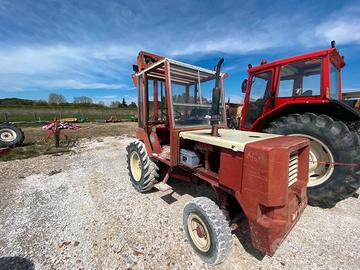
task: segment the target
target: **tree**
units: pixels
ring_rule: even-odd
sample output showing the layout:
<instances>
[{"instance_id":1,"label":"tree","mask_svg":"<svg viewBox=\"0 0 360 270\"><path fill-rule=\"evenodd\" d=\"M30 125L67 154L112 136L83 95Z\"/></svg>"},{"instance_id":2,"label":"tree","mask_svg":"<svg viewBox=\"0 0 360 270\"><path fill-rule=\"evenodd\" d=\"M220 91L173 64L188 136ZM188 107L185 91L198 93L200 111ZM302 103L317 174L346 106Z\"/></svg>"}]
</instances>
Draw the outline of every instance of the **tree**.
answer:
<instances>
[{"instance_id":1,"label":"tree","mask_svg":"<svg viewBox=\"0 0 360 270\"><path fill-rule=\"evenodd\" d=\"M59 104L66 103L66 101L65 97L61 94L54 93L50 93L48 97L48 103L51 104Z\"/></svg>"},{"instance_id":2,"label":"tree","mask_svg":"<svg viewBox=\"0 0 360 270\"><path fill-rule=\"evenodd\" d=\"M45 100L38 100L34 101L34 104L41 106L49 105L47 104L49 103Z\"/></svg>"},{"instance_id":3,"label":"tree","mask_svg":"<svg viewBox=\"0 0 360 270\"><path fill-rule=\"evenodd\" d=\"M100 101L99 100L98 105L103 106L105 106L105 102L104 101Z\"/></svg>"},{"instance_id":4,"label":"tree","mask_svg":"<svg viewBox=\"0 0 360 270\"><path fill-rule=\"evenodd\" d=\"M126 104L125 98L123 98L122 103L123 104L121 104L123 108L124 108L128 107L127 102Z\"/></svg>"},{"instance_id":5,"label":"tree","mask_svg":"<svg viewBox=\"0 0 360 270\"><path fill-rule=\"evenodd\" d=\"M131 108L137 108L137 106L135 102L131 102L128 107Z\"/></svg>"},{"instance_id":6,"label":"tree","mask_svg":"<svg viewBox=\"0 0 360 270\"><path fill-rule=\"evenodd\" d=\"M74 97L74 99L73 103L76 104L92 104L93 102L91 98L86 96L80 96L78 97Z\"/></svg>"},{"instance_id":7,"label":"tree","mask_svg":"<svg viewBox=\"0 0 360 270\"><path fill-rule=\"evenodd\" d=\"M110 107L115 108L119 108L121 105L122 104L118 101L112 101Z\"/></svg>"}]
</instances>

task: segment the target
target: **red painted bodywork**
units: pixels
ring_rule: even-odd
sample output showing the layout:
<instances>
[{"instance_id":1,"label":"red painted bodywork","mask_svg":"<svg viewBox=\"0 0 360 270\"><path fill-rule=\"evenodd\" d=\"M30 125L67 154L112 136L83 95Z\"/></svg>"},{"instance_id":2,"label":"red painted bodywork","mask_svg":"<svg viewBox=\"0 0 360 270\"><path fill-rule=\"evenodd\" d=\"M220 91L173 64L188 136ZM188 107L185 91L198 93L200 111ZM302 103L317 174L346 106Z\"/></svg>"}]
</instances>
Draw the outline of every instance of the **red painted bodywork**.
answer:
<instances>
[{"instance_id":1,"label":"red painted bodywork","mask_svg":"<svg viewBox=\"0 0 360 270\"><path fill-rule=\"evenodd\" d=\"M331 102L327 94L330 88L330 63L333 63L339 71L338 100L342 100L341 79L341 70L345 65L344 60L335 47L327 49L300 55L279 60L264 64L248 69L248 81L240 125L241 130L261 131L262 129L268 122L269 117L276 115L281 115L283 110L294 104L305 104L327 103ZM319 96L277 97L277 93L279 82L279 75L281 66L294 62L305 60L317 59L322 58L321 81L321 92ZM272 102L272 106L267 106L265 105L261 116L248 128L245 127L245 121L247 116L250 93L251 89L251 82L253 75L267 70L272 71L272 83L270 91L270 95L275 98Z\"/></svg>"},{"instance_id":2,"label":"red painted bodywork","mask_svg":"<svg viewBox=\"0 0 360 270\"><path fill-rule=\"evenodd\" d=\"M144 127L138 127L136 134L137 138L144 142L148 154L154 159L166 165L168 169L167 175L183 180L200 179L210 184L218 196L221 207L226 207L227 196L235 198L248 219L253 246L266 254L272 255L294 225L307 204L306 189L308 176L309 158L309 140L298 137L278 137L247 144L243 152L235 152L230 149L222 148L212 145L180 138L180 132L190 130L203 129L205 127L175 128L172 122L172 106L170 98L166 98L168 121L164 123L151 122L147 109L147 89L145 80L140 82L134 78L134 82L143 84L144 93L142 102L144 106L143 115L139 115L139 119L144 119ZM196 148L202 155L202 165L191 168L179 163L180 148L191 149ZM298 177L296 183L288 187L289 175L289 157L294 152L298 152ZM164 72L166 97L170 97L169 63L166 59L163 64ZM145 52L140 52L138 59L139 72L151 68L151 65L143 66ZM164 133L169 135L169 142L164 143ZM170 149L168 155L165 149ZM219 128L226 128L225 124ZM156 59L163 60L161 56ZM213 161L218 158L218 163ZM146 71L144 76L146 80Z\"/></svg>"},{"instance_id":3,"label":"red painted bodywork","mask_svg":"<svg viewBox=\"0 0 360 270\"><path fill-rule=\"evenodd\" d=\"M235 195L245 213L249 223L252 242L254 247L270 255L272 255L295 223L306 206L307 202L307 189L309 158L309 145L308 140L295 137L279 137L249 144L245 147L244 158L242 185L240 190L236 190ZM298 151L298 177L296 182L288 188L289 154Z\"/></svg>"}]
</instances>

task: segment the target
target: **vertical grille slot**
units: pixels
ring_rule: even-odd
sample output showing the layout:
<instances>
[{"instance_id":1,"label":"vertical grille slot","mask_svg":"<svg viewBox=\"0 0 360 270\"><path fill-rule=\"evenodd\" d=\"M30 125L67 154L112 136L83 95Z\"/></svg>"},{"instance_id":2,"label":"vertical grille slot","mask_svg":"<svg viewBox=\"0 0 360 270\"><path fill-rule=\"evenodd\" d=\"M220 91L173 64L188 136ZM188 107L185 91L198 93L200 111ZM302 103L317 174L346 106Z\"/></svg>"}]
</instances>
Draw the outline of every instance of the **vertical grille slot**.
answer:
<instances>
[{"instance_id":1,"label":"vertical grille slot","mask_svg":"<svg viewBox=\"0 0 360 270\"><path fill-rule=\"evenodd\" d=\"M299 153L295 152L291 154L289 160L289 171L288 186L290 186L294 184L297 180L298 176L298 154Z\"/></svg>"}]
</instances>

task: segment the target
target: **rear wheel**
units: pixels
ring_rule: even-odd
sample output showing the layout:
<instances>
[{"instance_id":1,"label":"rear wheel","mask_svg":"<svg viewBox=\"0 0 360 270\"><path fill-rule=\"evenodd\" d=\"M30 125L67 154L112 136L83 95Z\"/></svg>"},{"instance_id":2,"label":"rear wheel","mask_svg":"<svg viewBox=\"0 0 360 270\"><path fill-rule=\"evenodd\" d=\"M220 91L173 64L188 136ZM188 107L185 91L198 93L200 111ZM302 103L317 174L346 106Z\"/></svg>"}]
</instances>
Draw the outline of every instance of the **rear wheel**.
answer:
<instances>
[{"instance_id":1,"label":"rear wheel","mask_svg":"<svg viewBox=\"0 0 360 270\"><path fill-rule=\"evenodd\" d=\"M159 175L158 173L159 169L155 162L151 160L146 151L144 143L138 140L137 140L127 145L127 158L128 170L131 181L136 190L140 192L145 192L151 189L157 181Z\"/></svg>"},{"instance_id":2,"label":"rear wheel","mask_svg":"<svg viewBox=\"0 0 360 270\"><path fill-rule=\"evenodd\" d=\"M232 244L232 237L229 225L223 213L213 201L205 197L198 197L187 203L184 208L183 219L183 224L187 239L188 239L195 252L202 260L211 265L219 264L225 260L231 250Z\"/></svg>"},{"instance_id":3,"label":"rear wheel","mask_svg":"<svg viewBox=\"0 0 360 270\"><path fill-rule=\"evenodd\" d=\"M286 117L282 117L271 123L263 132L287 135L297 135L305 137L310 140L310 158L309 171L308 194L309 204L322 207L332 207L339 201L353 195L360 186L360 171L358 166L342 166L334 165L334 162L349 163L354 164L360 162L360 139L358 134L351 132L343 122L339 121L335 121L327 115L316 115L309 112L304 114L293 114Z\"/></svg>"},{"instance_id":4,"label":"rear wheel","mask_svg":"<svg viewBox=\"0 0 360 270\"><path fill-rule=\"evenodd\" d=\"M12 124L8 123L3 123L1 124L0 125L0 147L16 147L21 146L24 140L24 134L21 129L18 128Z\"/></svg>"}]
</instances>

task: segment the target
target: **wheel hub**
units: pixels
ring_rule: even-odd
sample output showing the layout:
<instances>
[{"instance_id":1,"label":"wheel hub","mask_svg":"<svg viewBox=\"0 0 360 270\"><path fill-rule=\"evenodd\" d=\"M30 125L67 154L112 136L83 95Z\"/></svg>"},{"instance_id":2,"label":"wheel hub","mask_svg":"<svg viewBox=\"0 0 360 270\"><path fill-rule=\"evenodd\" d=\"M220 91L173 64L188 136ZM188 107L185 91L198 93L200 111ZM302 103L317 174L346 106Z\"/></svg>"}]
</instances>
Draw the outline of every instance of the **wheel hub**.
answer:
<instances>
[{"instance_id":1,"label":"wheel hub","mask_svg":"<svg viewBox=\"0 0 360 270\"><path fill-rule=\"evenodd\" d=\"M135 180L136 181L140 181L141 179L142 170L141 165L141 161L139 156L137 152L133 151L130 157L130 167L133 177Z\"/></svg>"},{"instance_id":2,"label":"wheel hub","mask_svg":"<svg viewBox=\"0 0 360 270\"><path fill-rule=\"evenodd\" d=\"M310 141L309 167L309 178L308 187L314 187L322 184L328 180L332 174L334 170L334 166L332 163L334 162L334 158L332 153L325 143L316 138L306 134L292 134L290 135L297 136L307 137Z\"/></svg>"},{"instance_id":3,"label":"wheel hub","mask_svg":"<svg viewBox=\"0 0 360 270\"><path fill-rule=\"evenodd\" d=\"M200 224L198 224L196 228L196 232L198 236L198 237L202 238L206 237L206 235L204 227Z\"/></svg>"},{"instance_id":4,"label":"wheel hub","mask_svg":"<svg viewBox=\"0 0 360 270\"><path fill-rule=\"evenodd\" d=\"M188 228L189 234L193 243L195 244L197 248L203 252L207 252L210 249L211 243L210 235L207 227L205 223L197 214L193 213L189 215L188 220Z\"/></svg>"},{"instance_id":5,"label":"wheel hub","mask_svg":"<svg viewBox=\"0 0 360 270\"><path fill-rule=\"evenodd\" d=\"M0 137L3 142L11 142L15 140L16 139L16 135L15 131L14 131L10 129L1 129L0 132Z\"/></svg>"}]
</instances>

